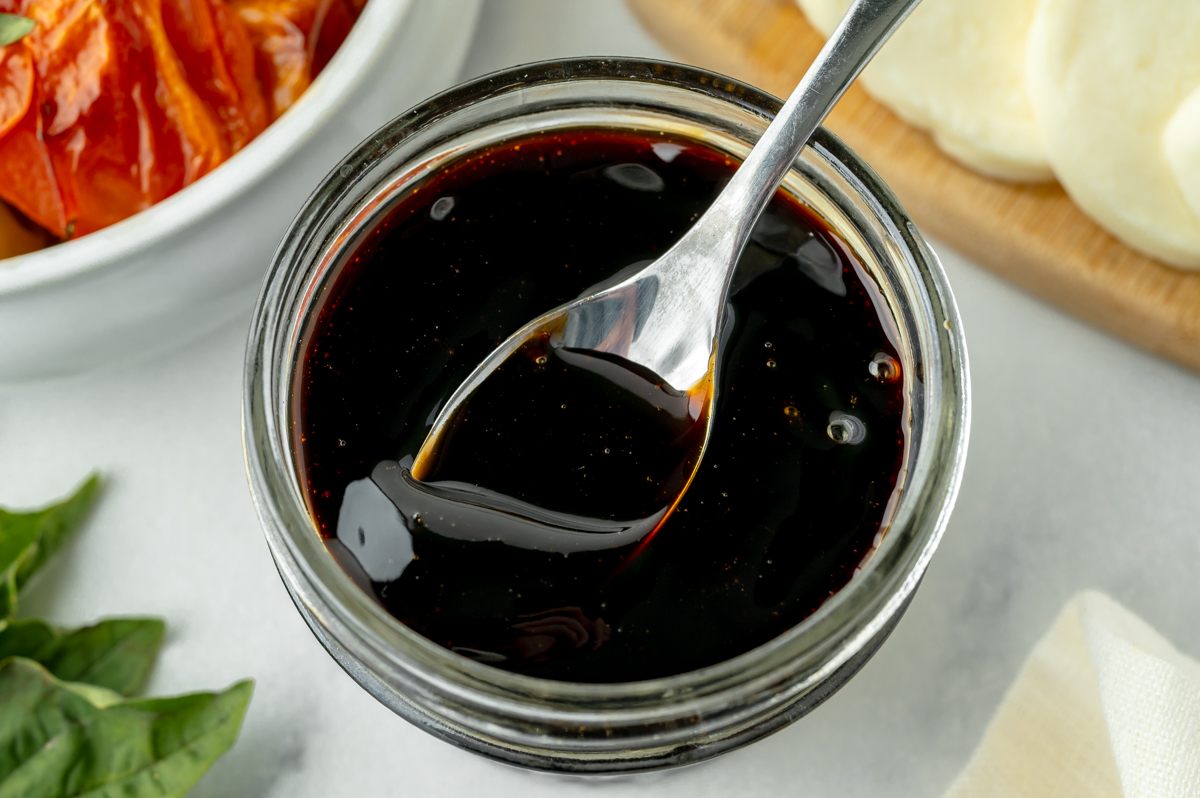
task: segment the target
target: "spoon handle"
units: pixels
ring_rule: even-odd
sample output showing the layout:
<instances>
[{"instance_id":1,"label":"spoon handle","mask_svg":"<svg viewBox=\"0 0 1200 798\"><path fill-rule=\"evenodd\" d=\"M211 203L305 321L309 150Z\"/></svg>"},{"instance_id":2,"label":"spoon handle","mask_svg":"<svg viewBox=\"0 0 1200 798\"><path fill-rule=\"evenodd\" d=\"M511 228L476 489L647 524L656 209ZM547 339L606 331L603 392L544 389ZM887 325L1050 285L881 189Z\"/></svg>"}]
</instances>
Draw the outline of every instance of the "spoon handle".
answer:
<instances>
[{"instance_id":1,"label":"spoon handle","mask_svg":"<svg viewBox=\"0 0 1200 798\"><path fill-rule=\"evenodd\" d=\"M664 303L646 315L660 314L673 323L688 317L697 328L686 333L664 334L666 338L704 340L704 346L679 344L680 351L709 351L736 265L758 219L810 137L854 79L920 0L856 0L785 104L724 190L700 219L655 266L650 266L669 293L689 297L681 303L696 310L685 313ZM682 384L690 385L689 379L704 372L706 363L672 366ZM662 357L643 357L644 361L658 365ZM660 343L659 349L671 348Z\"/></svg>"},{"instance_id":2,"label":"spoon handle","mask_svg":"<svg viewBox=\"0 0 1200 798\"><path fill-rule=\"evenodd\" d=\"M536 331L556 330L560 344L571 349L606 352L648 369L675 391L689 391L711 376L730 281L757 220L810 137L850 83L920 0L856 0L801 82L713 204L689 231L657 260L622 281L560 307L526 325L494 351L452 395L440 412L411 472L422 480L444 426L460 404Z\"/></svg>"},{"instance_id":3,"label":"spoon handle","mask_svg":"<svg viewBox=\"0 0 1200 798\"><path fill-rule=\"evenodd\" d=\"M746 243L754 224L809 139L859 73L917 4L920 0L856 0L777 115L716 202L740 210L755 209L739 230L738 253Z\"/></svg>"}]
</instances>

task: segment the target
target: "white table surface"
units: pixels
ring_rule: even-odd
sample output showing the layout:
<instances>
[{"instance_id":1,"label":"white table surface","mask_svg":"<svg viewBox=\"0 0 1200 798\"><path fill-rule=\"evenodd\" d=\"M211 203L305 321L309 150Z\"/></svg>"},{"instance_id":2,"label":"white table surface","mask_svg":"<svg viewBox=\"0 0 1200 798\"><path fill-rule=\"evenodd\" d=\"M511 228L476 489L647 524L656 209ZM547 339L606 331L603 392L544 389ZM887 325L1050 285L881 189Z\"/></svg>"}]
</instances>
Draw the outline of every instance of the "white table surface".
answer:
<instances>
[{"instance_id":1,"label":"white table surface","mask_svg":"<svg viewBox=\"0 0 1200 798\"><path fill-rule=\"evenodd\" d=\"M250 675L258 684L239 744L198 785L194 796L469 796L537 798L572 793L602 796L938 796L962 766L1027 652L1071 594L1087 586L1105 590L1156 626L1188 654L1200 654L1200 378L1117 341L1017 291L946 248L938 246L957 296L967 332L974 388L974 426L964 485L950 527L916 598L891 639L857 677L819 709L777 735L709 763L661 774L586 780L528 773L486 761L436 740L389 713L342 673L304 626L277 577L251 505L243 469L239 425L241 370L246 320L161 359L69 379L0 388L0 505L29 507L61 495L92 468L102 468L109 482L92 521L27 595L23 610L69 625L111 614L158 614L169 620L169 637L148 689L156 695L223 686ZM524 61L568 55L666 55L617 0L488 0L465 77Z\"/></svg>"}]
</instances>

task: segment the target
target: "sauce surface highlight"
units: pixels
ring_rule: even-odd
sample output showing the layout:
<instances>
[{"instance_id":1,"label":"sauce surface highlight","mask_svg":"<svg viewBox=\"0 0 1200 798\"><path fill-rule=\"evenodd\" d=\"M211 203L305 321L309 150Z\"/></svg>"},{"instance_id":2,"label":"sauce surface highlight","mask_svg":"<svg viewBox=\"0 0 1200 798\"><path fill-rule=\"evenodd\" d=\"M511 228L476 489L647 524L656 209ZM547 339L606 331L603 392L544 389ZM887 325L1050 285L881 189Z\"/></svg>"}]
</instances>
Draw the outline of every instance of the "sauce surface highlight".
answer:
<instances>
[{"instance_id":1,"label":"sauce surface highlight","mask_svg":"<svg viewBox=\"0 0 1200 798\"><path fill-rule=\"evenodd\" d=\"M688 413L689 396L656 395L653 381L631 373L613 381L611 365L533 342L471 410L479 424L443 442L447 454L422 486L403 479L444 401L495 346L529 321L630 265L659 256L699 217L730 177L737 163L704 145L655 134L578 129L511 141L450 164L404 198L338 273L309 323L294 401L294 437L313 515L337 561L397 618L427 638L476 660L534 676L582 682L621 682L668 676L723 661L764 643L803 620L848 581L874 546L903 461L905 408L897 358L852 254L808 209L781 191L766 210L738 267L717 374L715 416L706 454L679 505L655 533L626 523L653 513L677 487L681 448L702 427L703 413ZM501 517L469 505L472 491L497 495L557 513L596 521L596 532L548 546L525 539ZM644 487L631 488L630 471L646 471Z\"/></svg>"}]
</instances>

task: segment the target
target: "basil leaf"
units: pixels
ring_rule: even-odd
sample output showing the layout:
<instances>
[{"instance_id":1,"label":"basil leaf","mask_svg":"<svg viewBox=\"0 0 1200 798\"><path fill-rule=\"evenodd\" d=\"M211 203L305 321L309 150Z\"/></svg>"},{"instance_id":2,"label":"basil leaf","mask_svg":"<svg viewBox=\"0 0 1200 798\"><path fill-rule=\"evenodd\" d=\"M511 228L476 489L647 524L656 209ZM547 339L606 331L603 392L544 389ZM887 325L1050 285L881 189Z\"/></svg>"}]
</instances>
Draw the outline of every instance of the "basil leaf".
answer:
<instances>
[{"instance_id":1,"label":"basil leaf","mask_svg":"<svg viewBox=\"0 0 1200 798\"><path fill-rule=\"evenodd\" d=\"M99 475L93 474L69 497L61 502L37 511L21 513L0 509L0 618L11 618L16 614L18 592L31 576L45 564L84 520L99 487Z\"/></svg>"},{"instance_id":2,"label":"basil leaf","mask_svg":"<svg viewBox=\"0 0 1200 798\"><path fill-rule=\"evenodd\" d=\"M105 687L126 696L132 695L140 687L153 664L165 633L165 623L158 619L111 619L67 633L52 646L40 652L36 658L55 676L63 681L80 682Z\"/></svg>"},{"instance_id":3,"label":"basil leaf","mask_svg":"<svg viewBox=\"0 0 1200 798\"><path fill-rule=\"evenodd\" d=\"M57 644L63 635L59 630L40 620L30 620L26 621L10 621L0 622L0 661L16 656L37 660L37 654L41 651Z\"/></svg>"},{"instance_id":4,"label":"basil leaf","mask_svg":"<svg viewBox=\"0 0 1200 798\"><path fill-rule=\"evenodd\" d=\"M64 633L41 621L12 621L0 625L0 661L15 656L31 659L43 665L56 677L64 681L85 683L107 688L125 696L132 695L143 682L155 659L165 632L165 625L160 619L109 619L87 627Z\"/></svg>"},{"instance_id":5,"label":"basil leaf","mask_svg":"<svg viewBox=\"0 0 1200 798\"><path fill-rule=\"evenodd\" d=\"M174 698L122 701L113 694L94 687L61 682L33 661L17 658L0 665L0 798L178 798L184 795L210 766L235 742L252 693L252 682L240 682L222 693L202 693Z\"/></svg>"},{"instance_id":6,"label":"basil leaf","mask_svg":"<svg viewBox=\"0 0 1200 798\"><path fill-rule=\"evenodd\" d=\"M33 20L25 17L9 14L0 13L0 46L11 44L19 40L32 31L36 25Z\"/></svg>"}]
</instances>

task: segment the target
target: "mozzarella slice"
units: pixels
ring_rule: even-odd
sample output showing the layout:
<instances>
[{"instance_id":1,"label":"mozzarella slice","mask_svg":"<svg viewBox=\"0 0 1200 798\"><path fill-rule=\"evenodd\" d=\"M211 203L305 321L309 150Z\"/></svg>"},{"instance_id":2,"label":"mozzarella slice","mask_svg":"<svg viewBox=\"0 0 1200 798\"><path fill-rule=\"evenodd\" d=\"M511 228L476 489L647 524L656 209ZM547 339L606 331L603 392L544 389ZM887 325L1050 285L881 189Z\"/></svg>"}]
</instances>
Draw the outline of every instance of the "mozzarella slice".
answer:
<instances>
[{"instance_id":1,"label":"mozzarella slice","mask_svg":"<svg viewBox=\"0 0 1200 798\"><path fill-rule=\"evenodd\" d=\"M1195 196L1197 111L1189 98L1200 85L1200 1L1181 0L1042 0L1029 35L1027 75L1031 99L1055 173L1076 204L1124 242L1168 263L1185 268L1200 268L1200 221L1185 197L1189 191Z\"/></svg>"},{"instance_id":2,"label":"mozzarella slice","mask_svg":"<svg viewBox=\"0 0 1200 798\"><path fill-rule=\"evenodd\" d=\"M977 171L998 178L1026 182L1039 182L1053 178L1026 90L1025 69L1025 43L1038 0L924 0L865 69L861 79L868 92L913 125L929 131L943 151ZM810 21L824 36L829 36L851 4L851 0L797 0Z\"/></svg>"},{"instance_id":3,"label":"mozzarella slice","mask_svg":"<svg viewBox=\"0 0 1200 798\"><path fill-rule=\"evenodd\" d=\"M1179 107L1166 126L1163 136L1163 146L1168 165L1179 189L1193 214L1200 219L1200 87L1196 88Z\"/></svg>"},{"instance_id":4,"label":"mozzarella slice","mask_svg":"<svg viewBox=\"0 0 1200 798\"><path fill-rule=\"evenodd\" d=\"M829 37L851 4L842 0L797 0L800 6L811 25L825 38Z\"/></svg>"}]
</instances>

